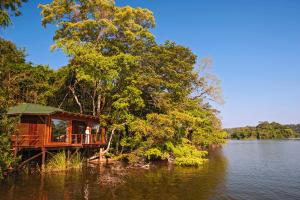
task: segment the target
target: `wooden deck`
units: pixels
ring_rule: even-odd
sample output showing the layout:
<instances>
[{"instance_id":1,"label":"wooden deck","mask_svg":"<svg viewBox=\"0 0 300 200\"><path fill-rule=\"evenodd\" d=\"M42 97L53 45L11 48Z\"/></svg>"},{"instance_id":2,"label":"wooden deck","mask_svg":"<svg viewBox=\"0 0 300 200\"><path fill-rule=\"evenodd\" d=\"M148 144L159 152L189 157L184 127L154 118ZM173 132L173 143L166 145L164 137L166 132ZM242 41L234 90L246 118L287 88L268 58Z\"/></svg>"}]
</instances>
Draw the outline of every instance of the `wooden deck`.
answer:
<instances>
[{"instance_id":1,"label":"wooden deck","mask_svg":"<svg viewBox=\"0 0 300 200\"><path fill-rule=\"evenodd\" d=\"M13 148L23 148L21 149L28 148L41 148L45 147L45 148L49 147L53 148L58 147L56 148L63 147L87 147L91 146L92 147L96 146L105 145L106 143L103 136L102 138L100 134L90 134L86 135L82 134L72 134L71 133L70 138L65 138L65 142L54 142L44 141L44 138L40 135L12 135L11 139Z\"/></svg>"}]
</instances>

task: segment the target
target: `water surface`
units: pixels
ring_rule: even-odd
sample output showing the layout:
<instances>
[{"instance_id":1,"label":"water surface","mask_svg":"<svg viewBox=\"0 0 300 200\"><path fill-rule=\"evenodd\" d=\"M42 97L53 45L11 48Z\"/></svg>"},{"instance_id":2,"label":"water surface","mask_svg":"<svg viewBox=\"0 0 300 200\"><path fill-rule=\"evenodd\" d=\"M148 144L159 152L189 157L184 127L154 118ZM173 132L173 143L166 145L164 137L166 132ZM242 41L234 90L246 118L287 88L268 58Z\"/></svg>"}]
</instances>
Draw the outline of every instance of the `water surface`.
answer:
<instances>
[{"instance_id":1,"label":"water surface","mask_svg":"<svg viewBox=\"0 0 300 200\"><path fill-rule=\"evenodd\" d=\"M0 199L32 200L37 199L49 200L98 199L127 199L160 200L209 199L246 199L260 199L264 200L271 199L300 199L300 141L276 141L266 140L264 141L230 141L222 149L211 154L209 163L200 168L186 168L167 166L156 166L149 169L141 169L135 170L131 169L125 170L121 168L111 167L91 167L87 168L82 171L74 171L62 174L19 176L12 180L0 184Z\"/></svg>"}]
</instances>

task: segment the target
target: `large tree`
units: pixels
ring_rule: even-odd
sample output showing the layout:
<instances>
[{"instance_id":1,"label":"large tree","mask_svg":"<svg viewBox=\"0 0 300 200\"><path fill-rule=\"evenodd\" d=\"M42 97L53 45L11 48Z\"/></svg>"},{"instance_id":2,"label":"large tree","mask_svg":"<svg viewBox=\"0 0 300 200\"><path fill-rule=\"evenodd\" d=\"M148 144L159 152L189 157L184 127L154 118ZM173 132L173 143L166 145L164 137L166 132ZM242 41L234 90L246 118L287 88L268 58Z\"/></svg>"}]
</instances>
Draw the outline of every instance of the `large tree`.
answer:
<instances>
[{"instance_id":1,"label":"large tree","mask_svg":"<svg viewBox=\"0 0 300 200\"><path fill-rule=\"evenodd\" d=\"M54 0L52 3L39 6L42 8L43 24L54 23L59 27L54 37L55 43L52 48L62 48L71 59L70 63L68 67L70 77L66 77L73 80L68 86L69 92L75 100L80 112L91 112L95 115L100 115L104 113L109 113L117 118L123 118L117 114L112 112L118 110L124 114L128 115L129 104L139 107L143 105L139 96L141 92L136 85L137 70L140 60L138 53L148 46L154 43L154 38L149 29L154 26L154 19L152 13L148 10L139 8L123 7L119 7L115 6L114 2L109 0L99 0L91 1L87 0L77 1L70 1L66 0L60 1ZM89 96L92 103L91 107L85 111L80 96ZM88 84L92 89L88 91L88 94L78 94L78 88L83 87L81 84ZM131 97L128 97L129 93Z\"/></svg>"},{"instance_id":2,"label":"large tree","mask_svg":"<svg viewBox=\"0 0 300 200\"><path fill-rule=\"evenodd\" d=\"M50 104L74 111L73 105L77 105L77 112L96 115L101 118L101 122L112 129L112 134L117 151L120 144L122 154L131 157L145 158L150 159L154 157L162 159L176 155L178 164L184 162L197 165L202 162L202 156L206 153L196 152L199 146L206 147L210 145L223 143L225 134L221 129L221 124L216 116L217 112L210 107L207 100L220 101L220 92L217 81L202 70L199 75L194 69L198 58L190 49L172 42L168 41L160 45L155 42L154 37L150 30L155 24L152 12L147 9L117 6L113 0L53 0L50 4L40 5L43 25L55 24L58 28L54 36L55 43L51 48L61 48L70 58L69 64L58 72L60 78L56 80L58 98L50 100ZM191 163L183 159L190 153ZM113 135L116 131L120 134ZM180 154L181 151L186 153Z\"/></svg>"}]
</instances>

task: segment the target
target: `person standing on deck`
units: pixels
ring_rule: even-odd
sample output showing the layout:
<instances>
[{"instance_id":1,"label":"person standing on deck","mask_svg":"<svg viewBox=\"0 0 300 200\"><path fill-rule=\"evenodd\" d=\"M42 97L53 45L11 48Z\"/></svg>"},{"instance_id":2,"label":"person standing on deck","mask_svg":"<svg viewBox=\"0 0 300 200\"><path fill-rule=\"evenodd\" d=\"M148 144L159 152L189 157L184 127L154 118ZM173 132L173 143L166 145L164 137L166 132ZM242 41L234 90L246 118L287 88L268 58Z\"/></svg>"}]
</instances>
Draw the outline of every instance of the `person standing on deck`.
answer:
<instances>
[{"instance_id":1,"label":"person standing on deck","mask_svg":"<svg viewBox=\"0 0 300 200\"><path fill-rule=\"evenodd\" d=\"M85 139L85 143L88 144L90 143L90 139L91 129L89 125L86 127L85 133L86 137Z\"/></svg>"}]
</instances>

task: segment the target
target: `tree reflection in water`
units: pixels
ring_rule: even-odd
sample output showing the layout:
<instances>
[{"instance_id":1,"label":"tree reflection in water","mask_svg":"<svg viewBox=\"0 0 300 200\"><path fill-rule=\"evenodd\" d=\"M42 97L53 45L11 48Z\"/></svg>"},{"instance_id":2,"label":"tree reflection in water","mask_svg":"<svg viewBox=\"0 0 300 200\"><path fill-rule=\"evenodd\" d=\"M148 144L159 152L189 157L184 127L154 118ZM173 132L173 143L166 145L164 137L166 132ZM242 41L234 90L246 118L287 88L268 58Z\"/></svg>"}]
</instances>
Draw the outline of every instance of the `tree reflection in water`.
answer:
<instances>
[{"instance_id":1,"label":"tree reflection in water","mask_svg":"<svg viewBox=\"0 0 300 200\"><path fill-rule=\"evenodd\" d=\"M38 199L47 200L53 199L57 200L62 199L66 200L81 199L129 199L133 200L138 199L170 199L174 200L193 199L227 199L222 196L224 193L226 180L227 162L226 158L219 152L215 152L211 157L210 161L204 166L200 168L184 168L180 167L156 165L148 170L144 169L126 169L114 166L104 167L88 167L78 171L71 171L63 173L50 174L46 174L42 176L20 176L1 184L0 192L1 198L7 199L30 200Z\"/></svg>"}]
</instances>

